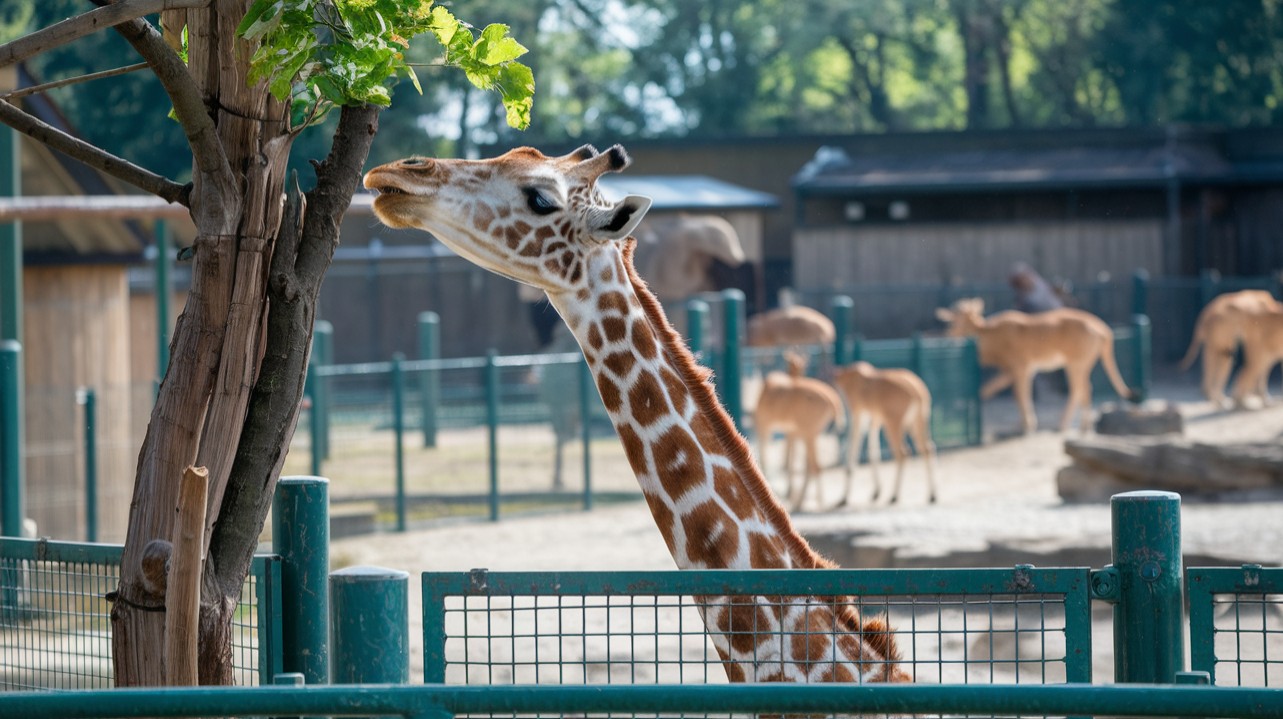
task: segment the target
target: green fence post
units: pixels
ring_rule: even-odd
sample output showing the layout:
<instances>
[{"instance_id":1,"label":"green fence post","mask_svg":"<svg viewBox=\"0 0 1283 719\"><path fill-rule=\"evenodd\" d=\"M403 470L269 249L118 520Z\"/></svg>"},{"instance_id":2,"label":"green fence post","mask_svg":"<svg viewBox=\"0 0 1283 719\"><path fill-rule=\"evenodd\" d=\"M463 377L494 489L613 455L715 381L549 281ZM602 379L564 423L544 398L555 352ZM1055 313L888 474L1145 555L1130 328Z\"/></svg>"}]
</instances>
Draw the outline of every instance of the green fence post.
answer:
<instances>
[{"instance_id":1,"label":"green fence post","mask_svg":"<svg viewBox=\"0 0 1283 719\"><path fill-rule=\"evenodd\" d=\"M923 375L924 369L925 343L921 332L914 332L911 338L910 355L910 360L911 370L920 377Z\"/></svg>"},{"instance_id":2,"label":"green fence post","mask_svg":"<svg viewBox=\"0 0 1283 719\"><path fill-rule=\"evenodd\" d=\"M592 491L591 447L591 423L592 399L594 390L592 374L585 358L578 363L578 384L581 439L583 450L583 507L584 511L590 511L593 506Z\"/></svg>"},{"instance_id":3,"label":"green fence post","mask_svg":"<svg viewBox=\"0 0 1283 719\"><path fill-rule=\"evenodd\" d=\"M304 391L310 402L308 418L308 427L310 442L310 470L313 476L320 476L322 468L324 451L322 445L323 426L321 417L320 379L318 372L318 362L314 351L308 364Z\"/></svg>"},{"instance_id":4,"label":"green fence post","mask_svg":"<svg viewBox=\"0 0 1283 719\"><path fill-rule=\"evenodd\" d=\"M979 445L983 440L983 407L980 395L982 375L978 357L978 346L974 337L969 337L964 340L963 349L963 365L965 371L967 403L969 408L967 415L967 443L971 446Z\"/></svg>"},{"instance_id":5,"label":"green fence post","mask_svg":"<svg viewBox=\"0 0 1283 719\"><path fill-rule=\"evenodd\" d=\"M853 361L848 356L847 348L851 327L854 303L851 297L843 295L837 295L831 299L831 317L835 330L835 337L833 351L833 361L835 366L843 366Z\"/></svg>"},{"instance_id":6,"label":"green fence post","mask_svg":"<svg viewBox=\"0 0 1283 719\"><path fill-rule=\"evenodd\" d=\"M0 340L0 535L10 537L21 537L23 529L25 477L23 422L22 345L13 339Z\"/></svg>"},{"instance_id":7,"label":"green fence post","mask_svg":"<svg viewBox=\"0 0 1283 719\"><path fill-rule=\"evenodd\" d=\"M85 502L86 522L86 542L98 542L97 511L97 468L96 423L96 395L92 388L81 388L77 393L77 402L83 406L84 431Z\"/></svg>"},{"instance_id":8,"label":"green fence post","mask_svg":"<svg viewBox=\"0 0 1283 719\"><path fill-rule=\"evenodd\" d=\"M745 302L745 296L742 291L733 288L722 291L724 310L723 335L723 365L721 379L717 383L724 404L737 429L743 432L742 403L741 356L743 319Z\"/></svg>"},{"instance_id":9,"label":"green fence post","mask_svg":"<svg viewBox=\"0 0 1283 719\"><path fill-rule=\"evenodd\" d=\"M1150 280L1148 271L1142 268L1136 270L1133 274L1132 307L1132 315L1148 315L1148 311L1149 297L1148 293Z\"/></svg>"},{"instance_id":10,"label":"green fence post","mask_svg":"<svg viewBox=\"0 0 1283 719\"><path fill-rule=\"evenodd\" d=\"M1134 344L1136 375L1136 402L1142 402L1147 398L1150 387L1151 377L1152 349L1152 328L1148 316L1144 314L1133 315Z\"/></svg>"},{"instance_id":11,"label":"green fence post","mask_svg":"<svg viewBox=\"0 0 1283 719\"><path fill-rule=\"evenodd\" d=\"M0 340L13 340L19 342L23 341L23 257L22 224L17 221L0 221ZM20 136L16 130L5 127L0 129L0 197L20 197L21 191Z\"/></svg>"},{"instance_id":12,"label":"green fence post","mask_svg":"<svg viewBox=\"0 0 1283 719\"><path fill-rule=\"evenodd\" d=\"M499 467L498 444L499 400L499 374L497 364L497 350L491 349L487 352L484 370L484 388L488 444L488 476L489 480L488 509L490 521L499 521Z\"/></svg>"},{"instance_id":13,"label":"green fence post","mask_svg":"<svg viewBox=\"0 0 1283 719\"><path fill-rule=\"evenodd\" d=\"M1215 295L1216 285L1219 284L1220 278L1219 274L1216 270L1210 269L1203 269L1199 275L1199 283L1200 307L1205 307Z\"/></svg>"},{"instance_id":14,"label":"green fence post","mask_svg":"<svg viewBox=\"0 0 1283 719\"><path fill-rule=\"evenodd\" d=\"M169 361L170 327L170 298L171 292L170 267L172 262L169 223L163 219L157 219L154 227L156 255L154 262L154 274L157 332L157 371L156 376L158 380L166 375Z\"/></svg>"},{"instance_id":15,"label":"green fence post","mask_svg":"<svg viewBox=\"0 0 1283 719\"><path fill-rule=\"evenodd\" d=\"M372 566L355 566L331 572L329 585L332 599L331 625L333 641L332 681L336 684L387 683L407 683L409 676L408 631L408 572Z\"/></svg>"},{"instance_id":16,"label":"green fence post","mask_svg":"<svg viewBox=\"0 0 1283 719\"><path fill-rule=\"evenodd\" d=\"M437 447L438 416L437 411L440 393L440 369L430 368L421 373L419 382L421 406L421 427L423 435L423 447L428 448ZM440 359L440 319L437 313L429 311L418 314L418 342L420 359L436 361Z\"/></svg>"},{"instance_id":17,"label":"green fence post","mask_svg":"<svg viewBox=\"0 0 1283 719\"><path fill-rule=\"evenodd\" d=\"M1180 518L1180 497L1177 493L1158 491L1135 491L1114 495L1111 499L1112 523L1112 565L1118 574L1119 599L1114 608L1115 680L1120 683L1172 683L1185 666Z\"/></svg>"},{"instance_id":18,"label":"green fence post","mask_svg":"<svg viewBox=\"0 0 1283 719\"><path fill-rule=\"evenodd\" d=\"M705 351L706 333L709 310L709 305L704 300L692 299L686 303L687 329L687 338L688 346L697 359L706 361L706 358L702 356Z\"/></svg>"},{"instance_id":19,"label":"green fence post","mask_svg":"<svg viewBox=\"0 0 1283 719\"><path fill-rule=\"evenodd\" d=\"M329 571L329 540L328 479L316 476L292 476L279 479L273 500L272 519L273 552L282 557L281 578L282 596L290 598L282 606L282 671L303 673L308 685L328 683L329 679L329 601L327 578Z\"/></svg>"},{"instance_id":20,"label":"green fence post","mask_svg":"<svg viewBox=\"0 0 1283 719\"><path fill-rule=\"evenodd\" d=\"M317 412L319 421L319 445L322 458L329 459L331 455L330 449L331 429L331 384L328 378L318 374L312 411ZM314 325L313 354L319 367L331 366L334 362L333 347L333 326L329 321L317 320Z\"/></svg>"},{"instance_id":21,"label":"green fence post","mask_svg":"<svg viewBox=\"0 0 1283 719\"><path fill-rule=\"evenodd\" d=\"M398 351L392 357L391 378L393 401L393 415L395 482L396 530L400 532L406 531L407 525L404 448L404 404L405 386L403 364L405 357Z\"/></svg>"}]
</instances>

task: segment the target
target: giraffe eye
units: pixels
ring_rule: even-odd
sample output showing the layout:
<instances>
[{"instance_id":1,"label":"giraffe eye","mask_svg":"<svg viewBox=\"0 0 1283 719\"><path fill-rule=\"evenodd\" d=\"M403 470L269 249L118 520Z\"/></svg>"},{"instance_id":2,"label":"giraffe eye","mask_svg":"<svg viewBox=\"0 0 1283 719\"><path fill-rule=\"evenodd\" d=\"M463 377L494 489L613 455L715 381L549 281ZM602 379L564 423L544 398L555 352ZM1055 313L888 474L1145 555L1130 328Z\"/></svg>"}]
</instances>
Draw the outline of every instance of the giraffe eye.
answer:
<instances>
[{"instance_id":1,"label":"giraffe eye","mask_svg":"<svg viewBox=\"0 0 1283 719\"><path fill-rule=\"evenodd\" d=\"M522 189L526 196L529 209L537 215L547 215L559 210L558 206L550 200L541 192L537 189L532 187L527 187Z\"/></svg>"}]
</instances>

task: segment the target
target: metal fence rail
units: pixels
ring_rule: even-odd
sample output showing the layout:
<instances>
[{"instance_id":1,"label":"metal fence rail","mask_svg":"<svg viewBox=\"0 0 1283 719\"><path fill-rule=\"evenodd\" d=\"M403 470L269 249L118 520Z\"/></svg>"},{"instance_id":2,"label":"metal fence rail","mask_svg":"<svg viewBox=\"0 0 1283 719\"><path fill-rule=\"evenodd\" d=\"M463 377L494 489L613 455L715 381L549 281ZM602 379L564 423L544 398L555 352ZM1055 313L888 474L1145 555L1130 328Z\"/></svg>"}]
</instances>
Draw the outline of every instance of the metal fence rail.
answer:
<instances>
[{"instance_id":1,"label":"metal fence rail","mask_svg":"<svg viewBox=\"0 0 1283 719\"><path fill-rule=\"evenodd\" d=\"M1192 568L1187 571L1191 646L1190 651L1191 670L1208 672L1214 684L1246 686L1283 686L1283 568L1264 568L1254 565L1240 567Z\"/></svg>"},{"instance_id":2,"label":"metal fence rail","mask_svg":"<svg viewBox=\"0 0 1283 719\"><path fill-rule=\"evenodd\" d=\"M123 548L119 545L69 543L27 539L0 538L0 687L6 690L77 689L111 686L113 677L110 609L105 595L117 587ZM255 556L233 626L234 667L238 683L269 683L280 670L281 608L280 560L274 556Z\"/></svg>"},{"instance_id":3,"label":"metal fence rail","mask_svg":"<svg viewBox=\"0 0 1283 719\"><path fill-rule=\"evenodd\" d=\"M904 685L890 686L816 685L554 687L550 686L477 687L409 686L373 684L360 686L136 689L100 690L72 693L0 694L0 719L63 718L123 719L129 717L245 717L307 714L338 717L397 716L413 719L438 719L461 715L528 716L535 713L584 717L615 713L645 713L662 716L733 712L742 715L830 715L957 716L961 715L1036 716L1092 715L1096 716L1277 718L1283 691L1274 689L1155 685L1105 686L1067 685Z\"/></svg>"},{"instance_id":4,"label":"metal fence rail","mask_svg":"<svg viewBox=\"0 0 1283 719\"><path fill-rule=\"evenodd\" d=\"M792 596L813 596L853 602L864 615L886 614L903 654L902 666L916 681L934 683L1027 683L1089 682L1091 678L1091 640L1088 569L1044 569L1022 566L1012 569L936 570L804 570L528 573L518 572L425 573L422 577L425 683L506 684L722 683L727 680L698 613L699 597L729 596L767 608Z\"/></svg>"}]
</instances>

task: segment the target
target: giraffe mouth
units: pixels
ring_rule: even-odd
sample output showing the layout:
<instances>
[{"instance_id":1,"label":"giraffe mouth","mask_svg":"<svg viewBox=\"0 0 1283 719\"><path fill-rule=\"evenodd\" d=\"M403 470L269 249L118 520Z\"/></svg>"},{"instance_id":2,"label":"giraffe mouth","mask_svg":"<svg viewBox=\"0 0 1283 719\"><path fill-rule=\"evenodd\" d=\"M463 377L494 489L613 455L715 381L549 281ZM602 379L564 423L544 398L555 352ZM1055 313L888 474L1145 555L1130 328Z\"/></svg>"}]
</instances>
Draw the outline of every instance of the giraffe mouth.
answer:
<instances>
[{"instance_id":1,"label":"giraffe mouth","mask_svg":"<svg viewBox=\"0 0 1283 719\"><path fill-rule=\"evenodd\" d=\"M373 188L378 195L406 195L411 194L406 191L393 186L382 186Z\"/></svg>"}]
</instances>

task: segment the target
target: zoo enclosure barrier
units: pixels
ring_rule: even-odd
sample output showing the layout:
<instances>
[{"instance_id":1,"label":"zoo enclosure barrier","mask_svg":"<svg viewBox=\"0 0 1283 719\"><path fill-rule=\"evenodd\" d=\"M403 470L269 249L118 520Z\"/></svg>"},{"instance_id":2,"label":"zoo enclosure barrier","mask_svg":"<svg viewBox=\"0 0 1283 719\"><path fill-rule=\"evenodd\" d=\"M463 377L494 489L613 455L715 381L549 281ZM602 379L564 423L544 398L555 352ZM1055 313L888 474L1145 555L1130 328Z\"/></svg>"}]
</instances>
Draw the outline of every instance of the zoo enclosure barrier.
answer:
<instances>
[{"instance_id":1,"label":"zoo enclosure barrier","mask_svg":"<svg viewBox=\"0 0 1283 719\"><path fill-rule=\"evenodd\" d=\"M443 517L470 516L497 520L500 514L542 508L592 508L594 502L637 497L637 490L582 354L566 332L548 354L444 359L437 357L440 319L431 312L420 316L420 359L341 365L329 365L331 334L319 322L308 385L310 404L290 470L341 477L332 500L352 508L367 506L369 529L377 522L402 531L412 522ZM879 367L905 367L921 375L933 393L931 433L938 449L979 445L983 439L979 367L974 340L918 336L870 341L849 332L852 301L837 297L831 309L838 332L833 345L801 348L810 357L810 373L823 378L837 365L863 359ZM766 372L783 368L781 351L771 348L744 348L743 296L733 290L695 300L687 305L688 342L701 361L715 370L715 387L737 426L745 430L745 397ZM1129 325L1115 327L1115 353L1125 381L1144 395L1149 385L1150 327L1145 316L1133 316ZM1117 396L1099 367L1092 374L1096 398ZM705 341L713 333L722 339L718 347ZM334 442L330 434L341 432L344 441ZM305 443L309 465L301 463Z\"/></svg>"},{"instance_id":2,"label":"zoo enclosure barrier","mask_svg":"<svg viewBox=\"0 0 1283 719\"><path fill-rule=\"evenodd\" d=\"M359 626L364 650L351 655L347 669L336 662L333 687L299 687L302 675L279 675L276 682L295 686L0 693L0 717L85 717L301 715L438 717L460 715L727 715L744 713L996 715L1277 716L1283 707L1279 655L1264 655L1255 678L1216 670L1218 665L1241 667L1250 661L1232 650L1252 643L1235 637L1223 648L1220 633L1240 634L1244 617L1270 601L1274 609L1256 614L1273 623L1256 629L1278 636L1281 570L1252 567L1180 570L1179 496L1162 492L1132 492L1113 498L1113 563L1100 571L1083 568L884 571L577 573L504 573L424 574L425 680L432 682L443 668L474 687L435 683L420 687L395 686L406 679L405 573L369 567L347 572L342 581L366 583L370 593L343 591L336 573L329 579L337 616ZM717 685L717 658L709 659L702 621L679 633L621 618L639 615L635 598L730 592L746 598L827 591L834 576L831 591L847 596L856 591L863 608L906 607L923 618L974 606L969 622L947 627L920 621L896 627L896 635L907 635L906 661L919 683L912 685ZM1090 601L1114 602L1115 686L1091 685ZM668 676L637 677L644 668L684 662L691 650L632 661L647 648L687 636L706 647L680 687ZM1248 603L1223 630L1197 619L1206 596L1224 604ZM572 631L576 618L590 615L583 599L620 618L601 632ZM1181 576L1190 580L1191 672L1184 672ZM589 683L576 676L545 676L541 667L590 668L604 663L618 666ZM948 647L935 659L917 654L923 643ZM582 645L593 648L567 664L564 652ZM466 635L466 647L455 629L470 625L478 631ZM652 602L643 601L640 616L655 614ZM544 598L515 608L513 598ZM489 660L496 652L510 654L500 665ZM333 647L344 645L338 620ZM428 587L443 587L444 606ZM1204 658L1199 647L1206 639L1212 651ZM540 622L554 634L531 632ZM1208 683L1214 676L1220 686L1174 686ZM505 665L515 671L496 677Z\"/></svg>"}]
</instances>

